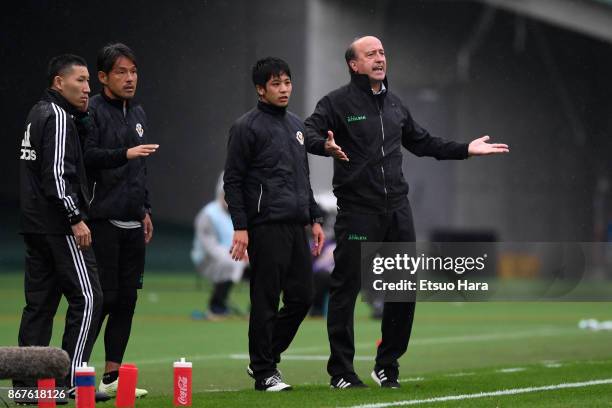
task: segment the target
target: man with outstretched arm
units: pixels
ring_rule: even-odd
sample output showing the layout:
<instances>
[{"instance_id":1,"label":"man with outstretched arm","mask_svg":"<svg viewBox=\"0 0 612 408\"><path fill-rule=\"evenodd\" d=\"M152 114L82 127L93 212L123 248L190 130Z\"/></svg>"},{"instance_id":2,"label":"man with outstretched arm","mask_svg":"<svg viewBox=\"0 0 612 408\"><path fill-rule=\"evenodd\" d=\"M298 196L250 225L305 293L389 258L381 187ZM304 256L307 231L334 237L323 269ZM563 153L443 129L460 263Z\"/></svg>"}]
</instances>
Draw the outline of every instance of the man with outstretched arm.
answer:
<instances>
[{"instance_id":1,"label":"man with outstretched arm","mask_svg":"<svg viewBox=\"0 0 612 408\"><path fill-rule=\"evenodd\" d=\"M335 232L337 246L334 254L335 266L331 279L327 324L331 353L327 367L333 388L366 387L354 370L354 314L355 302L361 286L360 263L360 243L364 241L377 242L415 242L415 236L411 208L407 197L408 187L402 173L402 146L417 156L430 156L440 160L451 159L465 159L471 156L509 152L506 144L488 144L488 135L475 140L468 144L449 141L432 136L411 118L410 113L399 98L389 90L386 74L387 66L385 51L380 40L370 35L356 39L348 48L345 57L351 78L348 84L328 94L319 101L313 114L305 121L307 151L313 154L334 157L333 185L338 204ZM414 302L385 302L381 324L382 342L378 348L372 378L381 387L398 388L399 359L407 349L411 331L415 306Z\"/></svg>"}]
</instances>

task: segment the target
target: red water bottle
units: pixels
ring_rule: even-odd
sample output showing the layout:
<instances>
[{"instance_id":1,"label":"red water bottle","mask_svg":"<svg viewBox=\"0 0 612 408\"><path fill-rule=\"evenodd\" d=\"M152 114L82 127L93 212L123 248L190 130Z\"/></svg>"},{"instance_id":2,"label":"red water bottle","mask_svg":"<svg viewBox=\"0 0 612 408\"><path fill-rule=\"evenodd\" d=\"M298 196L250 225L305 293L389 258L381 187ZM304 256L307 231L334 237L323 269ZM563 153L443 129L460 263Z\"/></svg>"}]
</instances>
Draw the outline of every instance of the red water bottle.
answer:
<instances>
[{"instance_id":1,"label":"red water bottle","mask_svg":"<svg viewBox=\"0 0 612 408\"><path fill-rule=\"evenodd\" d=\"M132 408L135 404L135 393L138 374L138 370L136 366L132 364L122 364L119 369L119 379L117 392L115 406L119 408Z\"/></svg>"},{"instance_id":2,"label":"red water bottle","mask_svg":"<svg viewBox=\"0 0 612 408\"><path fill-rule=\"evenodd\" d=\"M192 362L185 362L185 358L181 358L181 360L173 363L174 371L174 406L192 406Z\"/></svg>"},{"instance_id":3,"label":"red water bottle","mask_svg":"<svg viewBox=\"0 0 612 408\"><path fill-rule=\"evenodd\" d=\"M47 379L37 379L37 386L39 394L38 403L39 408L56 408L55 393L55 378L49 378Z\"/></svg>"},{"instance_id":4,"label":"red water bottle","mask_svg":"<svg viewBox=\"0 0 612 408\"><path fill-rule=\"evenodd\" d=\"M83 362L81 367L76 367L75 374L75 385L76 389L75 398L75 404L76 408L91 408L95 407L95 371L94 367L89 367L86 362Z\"/></svg>"}]
</instances>

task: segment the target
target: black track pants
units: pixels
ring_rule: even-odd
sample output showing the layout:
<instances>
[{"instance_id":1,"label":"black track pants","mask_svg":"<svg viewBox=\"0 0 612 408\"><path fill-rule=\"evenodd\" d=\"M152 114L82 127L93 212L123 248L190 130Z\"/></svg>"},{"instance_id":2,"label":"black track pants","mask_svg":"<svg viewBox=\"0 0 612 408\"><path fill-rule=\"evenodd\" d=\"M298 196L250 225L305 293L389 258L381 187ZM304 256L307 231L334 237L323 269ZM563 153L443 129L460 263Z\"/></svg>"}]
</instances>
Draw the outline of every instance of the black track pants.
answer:
<instances>
[{"instance_id":1,"label":"black track pants","mask_svg":"<svg viewBox=\"0 0 612 408\"><path fill-rule=\"evenodd\" d=\"M410 206L407 201L404 206L395 211L382 214L366 214L340 210L336 219L335 230L337 245L334 253L335 267L331 275L331 282L328 311L327 324L331 353L328 363L328 372L332 377L354 373L353 361L355 352L354 339L354 312L356 300L361 288L361 273L360 269L361 249L360 242L415 242L414 226ZM415 302L395 303L385 302L381 326L382 342L377 351L376 366L382 368L395 368L399 366L397 361L407 350L414 316Z\"/></svg>"},{"instance_id":2,"label":"black track pants","mask_svg":"<svg viewBox=\"0 0 612 408\"><path fill-rule=\"evenodd\" d=\"M98 329L98 334L106 318L107 322L104 333L105 360L121 364L128 345L137 298L137 289L142 288L145 260L145 245L143 228L120 228L105 220L97 220L91 223L93 246L98 261L99 275L104 297L103 309Z\"/></svg>"},{"instance_id":3,"label":"black track pants","mask_svg":"<svg viewBox=\"0 0 612 408\"><path fill-rule=\"evenodd\" d=\"M67 385L74 386L74 371L81 363L89 361L102 308L102 293L97 272L95 258L92 249L82 250L78 249L74 236L67 235L24 234L26 251L25 266L25 291L26 305L23 310L18 339L19 346L48 346L52 335L53 320L62 295L66 297L68 303L62 347L69 355L72 362L70 372L66 381Z\"/></svg>"},{"instance_id":4,"label":"black track pants","mask_svg":"<svg viewBox=\"0 0 612 408\"><path fill-rule=\"evenodd\" d=\"M264 224L250 229L248 250L249 258L252 269L250 283L251 309L249 327L249 344L250 364L257 379L265 378L274 373L277 364L280 360L280 354L288 348L310 307L312 300L312 262L305 230L302 225L292 224ZM282 292L283 307L279 310L279 303Z\"/></svg>"}]
</instances>

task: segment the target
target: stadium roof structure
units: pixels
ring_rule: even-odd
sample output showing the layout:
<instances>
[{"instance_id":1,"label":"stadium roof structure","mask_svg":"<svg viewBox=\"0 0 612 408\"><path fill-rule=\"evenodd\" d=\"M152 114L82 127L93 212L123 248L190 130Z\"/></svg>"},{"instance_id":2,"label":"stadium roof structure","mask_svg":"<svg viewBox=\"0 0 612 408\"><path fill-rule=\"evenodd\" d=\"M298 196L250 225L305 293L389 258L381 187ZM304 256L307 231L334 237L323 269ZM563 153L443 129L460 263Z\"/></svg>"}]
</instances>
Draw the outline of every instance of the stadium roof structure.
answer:
<instances>
[{"instance_id":1,"label":"stadium roof structure","mask_svg":"<svg viewBox=\"0 0 612 408\"><path fill-rule=\"evenodd\" d=\"M608 42L612 42L612 0L481 0L483 3L532 18L536 19L587 35Z\"/></svg>"}]
</instances>

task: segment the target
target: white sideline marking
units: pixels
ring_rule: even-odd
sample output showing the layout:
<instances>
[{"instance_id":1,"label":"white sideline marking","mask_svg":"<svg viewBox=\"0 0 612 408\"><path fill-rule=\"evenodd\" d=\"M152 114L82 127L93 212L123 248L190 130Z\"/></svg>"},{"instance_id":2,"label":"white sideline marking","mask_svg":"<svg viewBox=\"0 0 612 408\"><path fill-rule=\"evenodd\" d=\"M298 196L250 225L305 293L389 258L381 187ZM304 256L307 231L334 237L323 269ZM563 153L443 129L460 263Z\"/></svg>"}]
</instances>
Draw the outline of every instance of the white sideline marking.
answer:
<instances>
[{"instance_id":1,"label":"white sideline marking","mask_svg":"<svg viewBox=\"0 0 612 408\"><path fill-rule=\"evenodd\" d=\"M540 362L542 363L542 365L547 368L558 368L563 366L564 364L562 364L555 360L544 360ZM568 364L567 361L565 364Z\"/></svg>"},{"instance_id":2,"label":"white sideline marking","mask_svg":"<svg viewBox=\"0 0 612 408\"><path fill-rule=\"evenodd\" d=\"M507 368L496 370L496 372L503 373L511 373L524 371L527 369L525 368L519 367L516 367L512 368Z\"/></svg>"},{"instance_id":3,"label":"white sideline marking","mask_svg":"<svg viewBox=\"0 0 612 408\"><path fill-rule=\"evenodd\" d=\"M556 336L556 335L566 333L579 333L574 329L563 329L543 328L539 329L521 332L505 333L493 333L473 335L452 336L446 337L438 337L418 339L418 338L410 342L410 345L431 345L453 343L459 343L485 341L498 340L507 340L524 338Z\"/></svg>"},{"instance_id":4,"label":"white sideline marking","mask_svg":"<svg viewBox=\"0 0 612 408\"><path fill-rule=\"evenodd\" d=\"M456 377L471 376L476 374L473 372L459 372L455 373L452 373L443 375L446 377Z\"/></svg>"},{"instance_id":5,"label":"white sideline marking","mask_svg":"<svg viewBox=\"0 0 612 408\"><path fill-rule=\"evenodd\" d=\"M540 328L532 330L520 332L509 332L487 333L472 335L451 336L445 337L417 338L409 342L410 347L415 346L461 343L482 342L497 340L508 340L537 337L546 337L569 333L576 334L581 334L582 332L573 328ZM322 346L298 347L293 347L289 349L291 352L300 353L322 350L328 350L329 346L326 344ZM375 343L373 342L362 342L354 344L356 349L362 349L366 348L370 349L375 348Z\"/></svg>"},{"instance_id":6,"label":"white sideline marking","mask_svg":"<svg viewBox=\"0 0 612 408\"><path fill-rule=\"evenodd\" d=\"M310 361L326 361L329 359L329 355L296 355L288 354L282 356L282 360ZM228 357L231 359L244 360L249 360L249 354L230 354ZM360 361L371 361L376 357L372 356L355 356L353 360Z\"/></svg>"},{"instance_id":7,"label":"white sideline marking","mask_svg":"<svg viewBox=\"0 0 612 408\"><path fill-rule=\"evenodd\" d=\"M586 361L584 362L585 364L596 365L606 364L610 362L611 360L602 360L598 361Z\"/></svg>"},{"instance_id":8,"label":"white sideline marking","mask_svg":"<svg viewBox=\"0 0 612 408\"><path fill-rule=\"evenodd\" d=\"M553 385L533 387L510 389L487 392L483 392L471 394L454 395L415 400L407 400L384 403L367 404L351 406L350 408L382 408L395 406L414 405L439 402L463 400L497 396L512 395L535 392L556 390L560 389L575 388L606 384L612 384L612 378L580 382L570 383L564 383Z\"/></svg>"},{"instance_id":9,"label":"white sideline marking","mask_svg":"<svg viewBox=\"0 0 612 408\"><path fill-rule=\"evenodd\" d=\"M505 340L520 339L525 338L554 336L567 333L581 334L585 332L574 329L544 328L524 332L504 333L494 333L444 337L438 337L415 339L410 342L410 346L447 344L477 342L482 341ZM199 355L187 356L189 361L199 361L232 358L230 354L211 354L209 355ZM176 362L176 356L172 357L165 357L154 359L137 359L138 365L161 364ZM326 350L330 347L326 344L322 346L304 347L298 347L290 348L288 352L295 353L303 353L311 351ZM356 349L375 349L375 342L369 342L367 343L356 343ZM374 357L356 356L354 360L372 360ZM591 364L602 364L606 362L594 362ZM329 356L327 354L324 359L327 360ZM103 365L103 362L98 362L98 365ZM282 357L285 358L290 357L287 355Z\"/></svg>"},{"instance_id":10,"label":"white sideline marking","mask_svg":"<svg viewBox=\"0 0 612 408\"><path fill-rule=\"evenodd\" d=\"M239 389L210 389L208 390L204 390L200 392L203 392L208 393L225 392L236 392L241 390Z\"/></svg>"},{"instance_id":11,"label":"white sideline marking","mask_svg":"<svg viewBox=\"0 0 612 408\"><path fill-rule=\"evenodd\" d=\"M414 378L399 379L398 382L419 382L424 380L424 377L412 377Z\"/></svg>"},{"instance_id":12,"label":"white sideline marking","mask_svg":"<svg viewBox=\"0 0 612 408\"><path fill-rule=\"evenodd\" d=\"M133 359L130 361L136 361L136 364L139 365L162 364L175 362L177 359L177 357L163 357L155 359ZM186 359L191 362L196 361L212 360L219 359L226 359L230 356L227 354L212 354L210 355L198 355L186 356ZM98 364L99 366L103 366L105 362L93 362Z\"/></svg>"}]
</instances>

